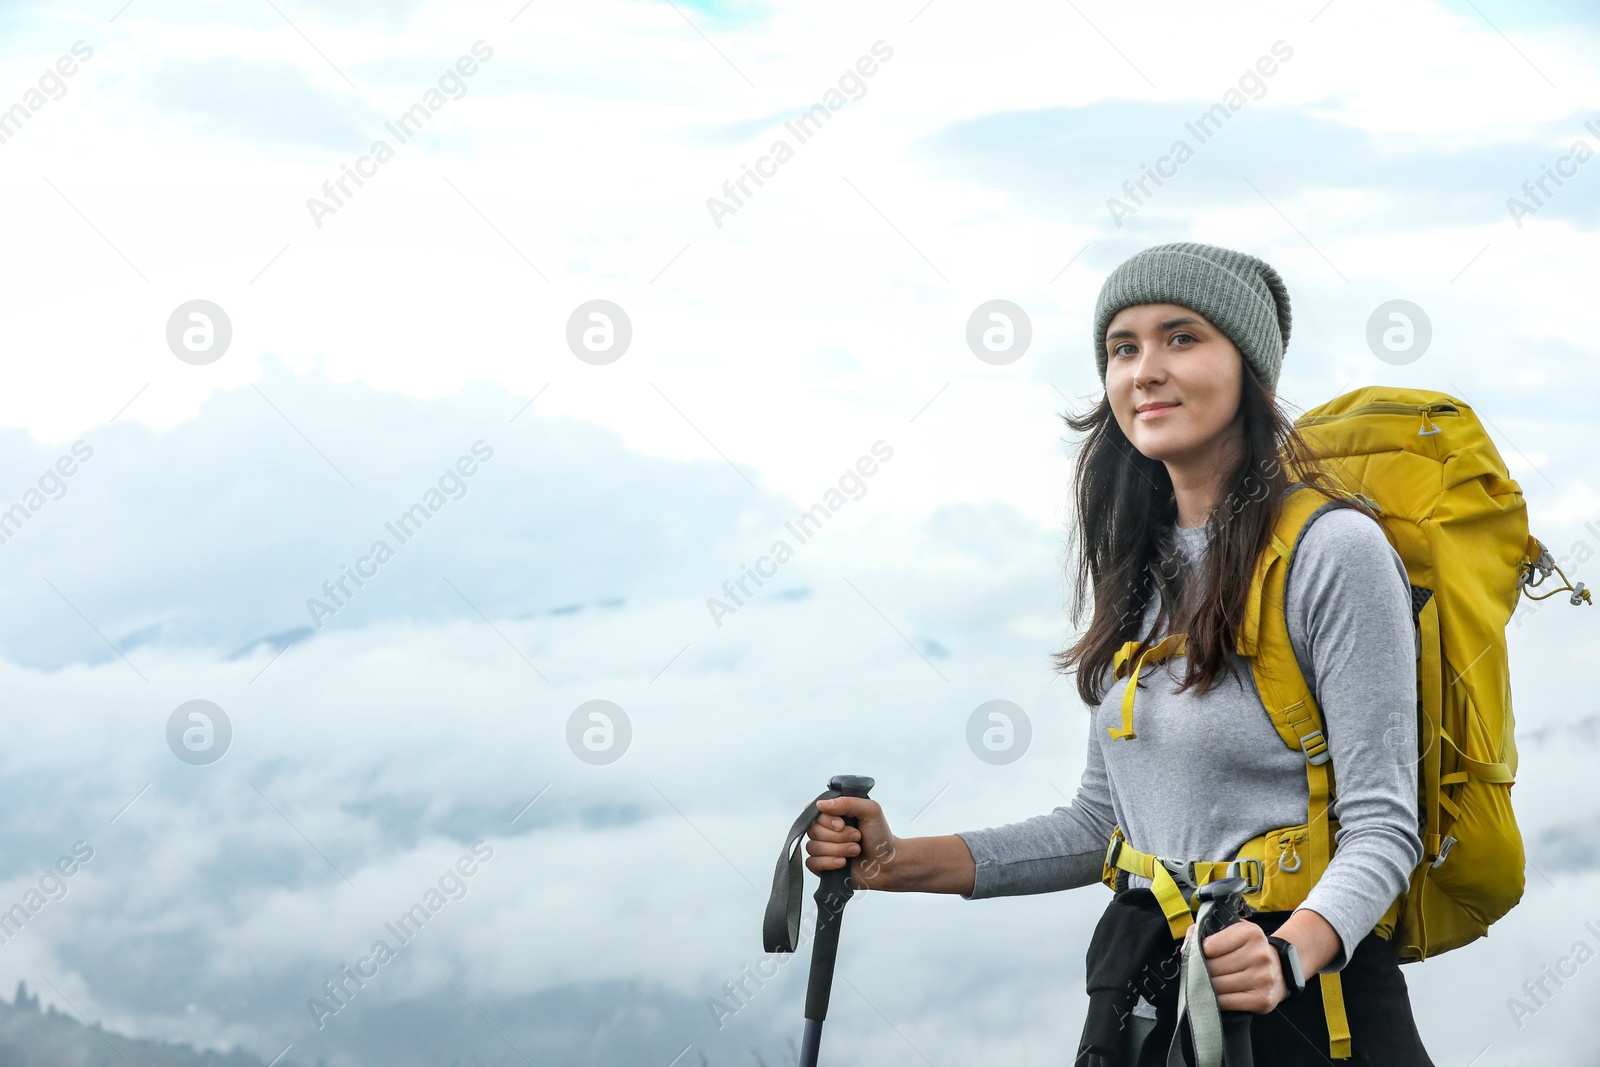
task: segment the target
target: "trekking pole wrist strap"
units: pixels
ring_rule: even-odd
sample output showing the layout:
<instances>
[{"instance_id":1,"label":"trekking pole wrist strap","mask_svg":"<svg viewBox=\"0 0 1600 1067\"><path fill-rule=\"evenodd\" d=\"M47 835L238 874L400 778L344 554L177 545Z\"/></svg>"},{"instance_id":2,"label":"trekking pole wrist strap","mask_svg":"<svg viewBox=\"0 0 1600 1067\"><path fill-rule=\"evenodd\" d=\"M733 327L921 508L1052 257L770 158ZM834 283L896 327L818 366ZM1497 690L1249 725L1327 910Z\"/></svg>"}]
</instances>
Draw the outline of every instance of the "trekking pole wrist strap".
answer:
<instances>
[{"instance_id":1,"label":"trekking pole wrist strap","mask_svg":"<svg viewBox=\"0 0 1600 1067\"><path fill-rule=\"evenodd\" d=\"M765 910L763 924L764 951L771 953L794 953L798 947L803 899L803 860L799 843L809 827L820 815L819 802L847 795L865 797L874 783L871 778L842 775L831 780L830 786L810 802L791 827L776 864L771 892ZM846 818L847 825L854 825L854 819Z\"/></svg>"}]
</instances>

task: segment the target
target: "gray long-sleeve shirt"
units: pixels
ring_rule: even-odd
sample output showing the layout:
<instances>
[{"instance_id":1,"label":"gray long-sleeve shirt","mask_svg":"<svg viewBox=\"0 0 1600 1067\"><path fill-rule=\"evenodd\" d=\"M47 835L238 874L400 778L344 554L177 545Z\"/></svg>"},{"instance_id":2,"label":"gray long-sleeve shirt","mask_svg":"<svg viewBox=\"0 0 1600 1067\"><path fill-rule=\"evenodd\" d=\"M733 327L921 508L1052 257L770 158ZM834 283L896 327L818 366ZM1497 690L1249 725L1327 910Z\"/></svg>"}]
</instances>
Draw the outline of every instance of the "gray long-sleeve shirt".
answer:
<instances>
[{"instance_id":1,"label":"gray long-sleeve shirt","mask_svg":"<svg viewBox=\"0 0 1600 1067\"><path fill-rule=\"evenodd\" d=\"M1160 856L1189 859L1232 859L1242 844L1263 832L1307 821L1308 789L1303 755L1280 740L1259 697L1247 660L1234 654L1243 683L1225 675L1209 694L1172 693L1181 679L1181 658L1146 668L1134 704L1135 739L1111 739L1106 729L1121 726L1121 699L1130 678L1116 682L1090 716L1087 763L1074 802L1021 822L960 833L976 861L976 882L967 899L1057 891L1097 883L1111 832L1119 824L1134 847ZM1315 519L1295 551L1287 581L1286 610L1290 643L1323 716L1338 796L1329 814L1340 821L1336 853L1302 906L1325 918L1340 936L1341 950L1322 971L1338 971L1407 883L1420 857L1416 770L1416 648L1408 579L1402 562L1375 521L1358 512L1334 508ZM1209 547L1208 526L1175 529L1177 544L1194 566ZM1149 604L1143 625L1153 624L1157 605ZM1133 875L1131 885L1149 884Z\"/></svg>"}]
</instances>

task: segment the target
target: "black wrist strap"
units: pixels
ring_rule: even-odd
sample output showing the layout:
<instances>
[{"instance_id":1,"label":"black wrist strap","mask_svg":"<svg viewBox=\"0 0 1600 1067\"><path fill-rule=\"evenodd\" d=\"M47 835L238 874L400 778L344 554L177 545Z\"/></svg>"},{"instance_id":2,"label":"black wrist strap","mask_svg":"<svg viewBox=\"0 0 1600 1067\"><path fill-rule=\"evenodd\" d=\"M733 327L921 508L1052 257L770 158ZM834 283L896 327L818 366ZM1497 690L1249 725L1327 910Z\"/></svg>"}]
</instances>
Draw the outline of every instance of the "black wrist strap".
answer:
<instances>
[{"instance_id":1,"label":"black wrist strap","mask_svg":"<svg viewBox=\"0 0 1600 1067\"><path fill-rule=\"evenodd\" d=\"M1291 967L1289 954L1293 944L1285 939L1270 934L1267 939L1277 953L1280 963L1280 968L1288 993L1286 999L1294 999L1305 991L1305 976L1302 971L1300 984L1295 984L1295 968ZM1298 949L1294 949L1297 957Z\"/></svg>"}]
</instances>

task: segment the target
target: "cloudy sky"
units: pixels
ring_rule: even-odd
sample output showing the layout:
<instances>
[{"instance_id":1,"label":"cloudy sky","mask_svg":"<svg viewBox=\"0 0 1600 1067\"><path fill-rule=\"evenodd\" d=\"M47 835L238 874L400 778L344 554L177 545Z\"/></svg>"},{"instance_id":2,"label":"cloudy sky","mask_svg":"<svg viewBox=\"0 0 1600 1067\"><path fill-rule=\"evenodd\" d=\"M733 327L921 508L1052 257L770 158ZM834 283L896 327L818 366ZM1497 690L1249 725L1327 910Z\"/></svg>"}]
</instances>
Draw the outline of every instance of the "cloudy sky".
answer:
<instances>
[{"instance_id":1,"label":"cloudy sky","mask_svg":"<svg viewBox=\"0 0 1600 1067\"><path fill-rule=\"evenodd\" d=\"M1070 639L1063 541L1072 446L1059 416L1098 397L1088 315L1106 272L1148 244L1193 239L1248 250L1281 270L1293 299L1293 334L1279 390L1300 411L1368 383L1441 390L1475 406L1527 496L1533 532L1560 554L1586 560L1600 545L1592 296L1600 244L1600 25L1581 2L1251 3L1217 14L1174 3L783 5L723 1L107 3L0 7L0 181L7 198L0 506L26 509L0 545L0 680L9 710L0 761L0 908L24 899L75 846L93 853L0 952L0 990L24 979L49 1003L120 1031L313 1064L782 1062L800 1029L805 964L788 965L720 1028L706 1003L762 958L759 921L782 833L833 773L869 773L897 834L941 834L1024 819L1070 798L1084 763L1084 709L1047 658ZM1531 856L1526 901L1479 943L1404 971L1436 1063L1567 1063L1599 1042L1600 963L1586 965L1529 1018L1506 1003L1600 928L1600 843L1587 776L1600 748L1600 700L1585 680L1600 618L1555 598L1510 630L1522 762L1516 797ZM990 900L870 895L852 904L826 1042L877 1064L1064 1063L1083 1024L1082 957L1105 892ZM706 607L832 490L838 513L730 615ZM993 767L966 747L968 716L995 698L1016 702L1033 724L1025 757ZM1030 339L998 359L969 343L969 320L995 299L1020 308ZM1374 314L1397 299L1419 308L1431 340L1399 358L1368 343ZM391 960L359 963L430 890L449 895ZM610 763L584 760L582 705L620 706ZM346 966L378 969L342 1008L319 1018L308 1004ZM199 699L220 710L206 739L179 707ZM1219 102L1227 120L1192 129Z\"/></svg>"}]
</instances>

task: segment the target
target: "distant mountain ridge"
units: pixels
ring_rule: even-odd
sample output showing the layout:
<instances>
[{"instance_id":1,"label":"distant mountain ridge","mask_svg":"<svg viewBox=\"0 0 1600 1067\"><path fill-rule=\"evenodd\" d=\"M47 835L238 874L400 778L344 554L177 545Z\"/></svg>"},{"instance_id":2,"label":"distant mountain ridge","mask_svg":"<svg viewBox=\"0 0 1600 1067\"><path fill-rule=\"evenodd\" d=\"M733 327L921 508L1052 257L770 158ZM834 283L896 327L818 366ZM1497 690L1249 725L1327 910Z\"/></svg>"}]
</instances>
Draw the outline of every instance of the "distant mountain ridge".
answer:
<instances>
[{"instance_id":1,"label":"distant mountain ridge","mask_svg":"<svg viewBox=\"0 0 1600 1067\"><path fill-rule=\"evenodd\" d=\"M69 1014L58 1012L53 1005L41 1013L37 994L29 994L25 983L19 983L12 1005L0 998L0 1067L127 1067L130 1062L141 1067L268 1067L264 1060L238 1049L229 1052L199 1051L186 1044L181 1045L127 1037L82 1024ZM288 1058L279 1061L272 1067L299 1067Z\"/></svg>"}]
</instances>

